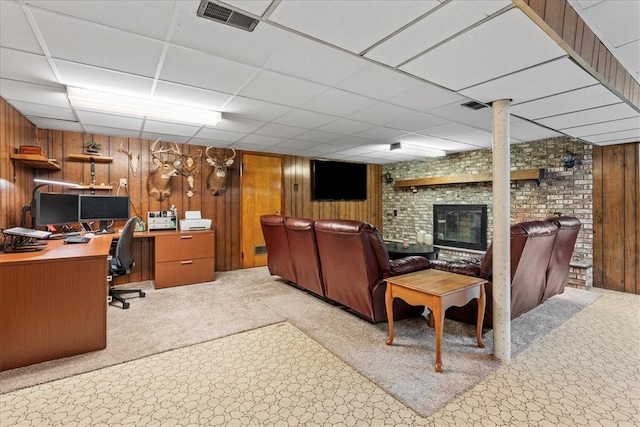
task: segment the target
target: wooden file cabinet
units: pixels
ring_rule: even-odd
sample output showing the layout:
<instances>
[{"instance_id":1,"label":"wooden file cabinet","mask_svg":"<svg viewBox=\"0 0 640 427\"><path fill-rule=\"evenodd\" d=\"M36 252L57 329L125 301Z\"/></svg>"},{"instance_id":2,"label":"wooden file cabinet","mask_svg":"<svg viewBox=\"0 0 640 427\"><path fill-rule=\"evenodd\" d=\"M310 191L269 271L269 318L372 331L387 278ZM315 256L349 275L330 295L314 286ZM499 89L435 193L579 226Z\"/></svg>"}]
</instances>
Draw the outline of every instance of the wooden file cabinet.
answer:
<instances>
[{"instance_id":1,"label":"wooden file cabinet","mask_svg":"<svg viewBox=\"0 0 640 427\"><path fill-rule=\"evenodd\" d=\"M201 231L173 233L155 236L155 285L156 289L202 282L213 281L215 276L214 231Z\"/></svg>"}]
</instances>

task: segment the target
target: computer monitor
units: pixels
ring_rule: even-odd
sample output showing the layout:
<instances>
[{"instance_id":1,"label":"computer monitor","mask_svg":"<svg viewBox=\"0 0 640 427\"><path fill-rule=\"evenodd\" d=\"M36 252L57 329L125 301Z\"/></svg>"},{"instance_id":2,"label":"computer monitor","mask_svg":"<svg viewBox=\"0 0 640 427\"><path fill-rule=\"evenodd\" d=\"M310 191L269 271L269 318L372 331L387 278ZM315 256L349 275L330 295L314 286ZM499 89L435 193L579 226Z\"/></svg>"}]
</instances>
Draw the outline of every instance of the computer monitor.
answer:
<instances>
[{"instance_id":1,"label":"computer monitor","mask_svg":"<svg viewBox=\"0 0 640 427\"><path fill-rule=\"evenodd\" d=\"M125 220L129 219L129 196L113 196L91 195L80 195L79 212L79 221L86 223L92 221L100 221L100 229L95 231L107 232L108 226L108 221L119 220Z\"/></svg>"},{"instance_id":2,"label":"computer monitor","mask_svg":"<svg viewBox=\"0 0 640 427\"><path fill-rule=\"evenodd\" d=\"M74 194L36 192L35 201L36 201L35 226L60 225L79 223L79 194Z\"/></svg>"}]
</instances>

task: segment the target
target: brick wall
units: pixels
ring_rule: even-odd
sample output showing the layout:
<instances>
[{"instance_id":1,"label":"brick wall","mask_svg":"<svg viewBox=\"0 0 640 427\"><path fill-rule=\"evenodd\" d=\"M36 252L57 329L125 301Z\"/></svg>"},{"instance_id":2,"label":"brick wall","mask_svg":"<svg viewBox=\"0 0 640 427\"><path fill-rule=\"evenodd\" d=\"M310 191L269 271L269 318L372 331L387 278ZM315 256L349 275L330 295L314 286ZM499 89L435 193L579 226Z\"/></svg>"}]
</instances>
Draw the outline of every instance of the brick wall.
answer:
<instances>
[{"instance_id":1,"label":"brick wall","mask_svg":"<svg viewBox=\"0 0 640 427\"><path fill-rule=\"evenodd\" d=\"M557 212L579 218L583 224L577 240L572 262L582 267L576 267L575 276L588 277L582 270L592 264L593 242L592 191L592 145L570 138L562 137L534 142L511 145L511 170L545 168L547 173L540 183L533 181L511 182L511 222L545 219ZM477 183L428 186L411 189L397 189L391 184L383 184L383 230L385 239L408 239L415 241L417 231L424 230L433 235L433 204L486 204L488 208L488 242L492 240L493 225L492 216L492 183ZM386 165L383 169L383 174L390 173L395 180L491 172L492 157L490 148L449 155L443 158L434 158ZM565 170L563 163L568 151L574 154L577 163L575 167ZM441 256L446 259L462 256L476 256L475 252L471 254L455 251L442 251Z\"/></svg>"}]
</instances>

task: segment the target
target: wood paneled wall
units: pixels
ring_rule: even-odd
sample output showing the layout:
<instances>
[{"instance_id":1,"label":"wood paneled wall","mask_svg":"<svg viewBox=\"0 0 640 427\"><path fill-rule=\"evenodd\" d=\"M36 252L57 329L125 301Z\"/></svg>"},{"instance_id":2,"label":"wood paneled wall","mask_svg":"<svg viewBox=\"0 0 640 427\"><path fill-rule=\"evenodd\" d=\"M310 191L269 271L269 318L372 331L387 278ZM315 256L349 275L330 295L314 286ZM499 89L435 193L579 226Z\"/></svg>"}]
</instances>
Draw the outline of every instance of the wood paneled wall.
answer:
<instances>
[{"instance_id":1,"label":"wood paneled wall","mask_svg":"<svg viewBox=\"0 0 640 427\"><path fill-rule=\"evenodd\" d=\"M560 43L576 61L599 76L602 83L618 93L636 107L640 108L640 84L624 68L587 25L566 0L517 0L513 2L526 13L539 25L548 32L550 36Z\"/></svg>"},{"instance_id":2,"label":"wood paneled wall","mask_svg":"<svg viewBox=\"0 0 640 427\"><path fill-rule=\"evenodd\" d=\"M23 145L37 145L36 138L36 128L16 110L2 98L0 98L0 228L6 228L19 225L21 216L21 207L29 204L32 196L32 181L34 177L32 169L19 163L14 166L9 155L14 152L14 148Z\"/></svg>"},{"instance_id":3,"label":"wood paneled wall","mask_svg":"<svg viewBox=\"0 0 640 427\"><path fill-rule=\"evenodd\" d=\"M95 182L98 189L101 184L113 187L113 191L97 190L95 194L129 194L132 204L131 214L146 220L148 211L164 211L175 205L181 218L187 210L199 210L204 218L212 219L212 229L216 231L216 271L241 269L241 208L240 197L242 152L238 152L234 164L229 170L228 184L225 192L218 196L212 196L206 189L206 177L212 168L201 158L198 162L199 173L196 178L193 198L186 196L188 187L185 178L178 176L172 178L172 196L162 203L148 196L146 182L149 173L155 169L149 150L153 141L111 136L93 135L73 132L37 129L0 97L2 109L2 141L0 171L2 190L0 205L2 213L2 228L19 225L21 207L30 202L34 177L87 184L91 182L91 164L70 159L70 154L83 154L87 141L100 142L102 155L113 157L112 163L95 163ZM310 158L283 156L284 175L283 198L285 215L318 218L360 219L382 227L381 172L381 165L368 165L368 200L349 202L315 202L311 200ZM57 159L61 166L61 171L33 169L18 162L13 163L9 157L21 145L38 145L44 149L48 157ZM134 249L137 266L128 278L119 278L117 283L152 279L153 266L153 246L146 239L136 239ZM128 156L118 151L121 146L135 154L140 154L140 167L135 175L129 166ZM193 155L205 147L179 144L183 153ZM42 191L65 192L80 192L59 186L42 187ZM127 187L118 188L119 178L127 178ZM216 149L220 156L230 151ZM123 221L113 225L116 229L124 225Z\"/></svg>"},{"instance_id":4,"label":"wood paneled wall","mask_svg":"<svg viewBox=\"0 0 640 427\"><path fill-rule=\"evenodd\" d=\"M284 214L288 216L303 217L314 219L348 219L361 220L376 225L382 232L382 166L369 164L367 170L367 185L368 189L367 200L363 201L313 201L311 194L311 163L309 158L290 156L284 156Z\"/></svg>"},{"instance_id":5,"label":"wood paneled wall","mask_svg":"<svg viewBox=\"0 0 640 427\"><path fill-rule=\"evenodd\" d=\"M594 286L619 291L640 294L640 143L605 146L594 146L593 155L593 166L594 252L593 256L594 266L593 280Z\"/></svg>"}]
</instances>

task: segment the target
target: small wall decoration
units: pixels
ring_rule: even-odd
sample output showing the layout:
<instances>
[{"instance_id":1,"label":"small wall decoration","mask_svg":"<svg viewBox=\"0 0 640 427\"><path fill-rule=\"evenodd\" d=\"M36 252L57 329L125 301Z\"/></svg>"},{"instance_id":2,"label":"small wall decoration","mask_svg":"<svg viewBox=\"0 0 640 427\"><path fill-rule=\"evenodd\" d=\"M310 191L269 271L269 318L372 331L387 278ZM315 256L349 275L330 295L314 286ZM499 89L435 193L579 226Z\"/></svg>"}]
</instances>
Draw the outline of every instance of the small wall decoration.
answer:
<instances>
[{"instance_id":1,"label":"small wall decoration","mask_svg":"<svg viewBox=\"0 0 640 427\"><path fill-rule=\"evenodd\" d=\"M124 144L122 141L120 145L119 152L120 152L128 156L129 160L129 166L131 170L134 177L138 176L137 175L137 171L139 167L140 163L140 155L139 153L134 155L132 151L128 151L124 148Z\"/></svg>"},{"instance_id":2,"label":"small wall decoration","mask_svg":"<svg viewBox=\"0 0 640 427\"><path fill-rule=\"evenodd\" d=\"M185 177L188 185L188 188L186 192L187 197L191 197L194 195L193 188L194 190L195 177L199 174L198 165L198 160L202 157L203 153L201 149L197 149L197 154L193 156L189 154L181 154L182 166L181 174Z\"/></svg>"}]
</instances>

